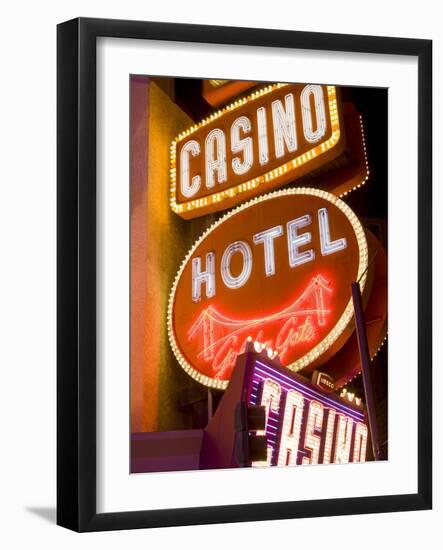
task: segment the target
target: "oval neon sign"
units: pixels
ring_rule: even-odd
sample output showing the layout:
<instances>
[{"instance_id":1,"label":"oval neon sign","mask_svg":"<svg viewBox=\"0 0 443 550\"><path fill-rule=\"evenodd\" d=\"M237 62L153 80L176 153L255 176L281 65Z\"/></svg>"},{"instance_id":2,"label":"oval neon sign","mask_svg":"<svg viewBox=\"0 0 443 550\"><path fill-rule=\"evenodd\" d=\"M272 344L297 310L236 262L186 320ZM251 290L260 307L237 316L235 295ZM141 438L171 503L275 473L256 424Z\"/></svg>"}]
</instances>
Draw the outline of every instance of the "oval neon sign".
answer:
<instances>
[{"instance_id":1,"label":"oval neon sign","mask_svg":"<svg viewBox=\"0 0 443 550\"><path fill-rule=\"evenodd\" d=\"M220 389L226 388L238 355L244 351L247 339L251 338L278 353L283 366L295 371L324 362L343 345L353 331L352 316L351 282L359 280L362 292L366 284L368 260L368 247L364 231L357 217L345 203L333 195L317 189L287 189L256 198L232 211L220 219L199 238L183 261L172 286L168 307L168 333L172 349L179 363L189 375L202 384Z\"/></svg>"}]
</instances>

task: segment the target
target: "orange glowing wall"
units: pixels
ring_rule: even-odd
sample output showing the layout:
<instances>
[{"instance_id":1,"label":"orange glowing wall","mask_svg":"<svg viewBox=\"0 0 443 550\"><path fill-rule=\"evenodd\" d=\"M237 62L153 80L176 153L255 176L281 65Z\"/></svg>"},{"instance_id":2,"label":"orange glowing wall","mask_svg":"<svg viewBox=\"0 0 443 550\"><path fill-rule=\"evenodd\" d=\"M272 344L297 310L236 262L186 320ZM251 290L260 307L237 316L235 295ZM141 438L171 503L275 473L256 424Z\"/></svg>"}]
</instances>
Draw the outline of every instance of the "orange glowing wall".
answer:
<instances>
[{"instance_id":1,"label":"orange glowing wall","mask_svg":"<svg viewBox=\"0 0 443 550\"><path fill-rule=\"evenodd\" d=\"M193 383L176 363L168 344L166 316L168 295L177 269L196 235L202 231L201 223L190 225L171 212L169 201L169 153L171 140L193 122L173 101L173 82L162 78L161 87L152 79L142 76L132 76L130 83L131 105L131 172L130 176L131 224L131 405L131 431L136 432L190 428L188 417L178 407L180 391Z\"/></svg>"}]
</instances>

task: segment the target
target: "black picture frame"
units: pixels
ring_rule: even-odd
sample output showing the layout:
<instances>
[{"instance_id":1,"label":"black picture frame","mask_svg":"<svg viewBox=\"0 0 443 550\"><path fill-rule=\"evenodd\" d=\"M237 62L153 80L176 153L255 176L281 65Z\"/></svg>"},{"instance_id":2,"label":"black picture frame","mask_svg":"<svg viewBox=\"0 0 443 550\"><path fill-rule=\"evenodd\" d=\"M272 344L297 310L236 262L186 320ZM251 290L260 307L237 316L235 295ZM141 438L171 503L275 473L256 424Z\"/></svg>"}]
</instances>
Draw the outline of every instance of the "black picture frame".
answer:
<instances>
[{"instance_id":1,"label":"black picture frame","mask_svg":"<svg viewBox=\"0 0 443 550\"><path fill-rule=\"evenodd\" d=\"M211 26L149 22L79 18L57 25L57 59L57 179L58 183L57 218L57 268L58 272L57 309L58 320L57 329L57 524L78 531L91 531L328 516L431 509L432 502L432 208L432 42L428 40ZM96 243L96 41L97 37L108 37L272 47L343 52L413 55L418 59L418 401L418 490L416 494L217 506L162 510L109 513L96 512Z\"/></svg>"}]
</instances>

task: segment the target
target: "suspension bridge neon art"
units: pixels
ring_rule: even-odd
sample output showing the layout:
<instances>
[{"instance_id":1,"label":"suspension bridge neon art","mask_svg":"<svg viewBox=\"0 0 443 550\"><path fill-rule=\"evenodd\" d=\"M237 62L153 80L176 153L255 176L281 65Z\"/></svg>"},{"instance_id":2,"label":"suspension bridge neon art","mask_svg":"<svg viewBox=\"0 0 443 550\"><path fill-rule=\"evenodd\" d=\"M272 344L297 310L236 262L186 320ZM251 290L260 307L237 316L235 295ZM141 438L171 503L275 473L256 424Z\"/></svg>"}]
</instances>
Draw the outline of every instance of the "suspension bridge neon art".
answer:
<instances>
[{"instance_id":1,"label":"suspension bridge neon art","mask_svg":"<svg viewBox=\"0 0 443 550\"><path fill-rule=\"evenodd\" d=\"M195 340L199 342L198 358L202 358L210 365L215 378L222 379L228 378L235 364L237 356L244 351L249 336L277 352L283 364L292 348L305 344L319 338L321 328L327 325L328 316L331 312L330 303L333 292L330 282L321 275L315 275L297 298L287 307L278 312L254 319L237 319L228 317L211 305L204 309L188 331L188 337L190 341Z\"/></svg>"}]
</instances>

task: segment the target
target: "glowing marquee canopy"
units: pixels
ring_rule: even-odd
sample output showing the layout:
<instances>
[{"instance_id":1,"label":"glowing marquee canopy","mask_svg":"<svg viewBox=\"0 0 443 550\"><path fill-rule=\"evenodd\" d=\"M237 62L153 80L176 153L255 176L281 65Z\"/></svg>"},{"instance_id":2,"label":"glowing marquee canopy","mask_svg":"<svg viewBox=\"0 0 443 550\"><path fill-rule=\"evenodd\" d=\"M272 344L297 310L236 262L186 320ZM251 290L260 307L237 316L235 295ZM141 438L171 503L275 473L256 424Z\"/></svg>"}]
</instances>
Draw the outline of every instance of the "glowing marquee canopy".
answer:
<instances>
[{"instance_id":1,"label":"glowing marquee canopy","mask_svg":"<svg viewBox=\"0 0 443 550\"><path fill-rule=\"evenodd\" d=\"M325 362L347 339L353 331L352 315L351 283L358 280L363 292L367 280L368 248L364 231L356 216L346 204L335 196L320 190L299 188L282 190L253 200L227 214L204 233L191 249L181 266L172 287L168 307L168 333L172 349L180 365L195 379L203 384L221 389L226 388L238 355L244 351L248 337L277 352L283 366L296 371Z\"/></svg>"},{"instance_id":2,"label":"glowing marquee canopy","mask_svg":"<svg viewBox=\"0 0 443 550\"><path fill-rule=\"evenodd\" d=\"M263 405L266 409L267 461L253 463L253 466L284 466L291 465L365 462L368 439L368 431L364 409L352 405L332 394L326 394L291 373L287 373L265 361L255 359L248 390L248 404L253 405Z\"/></svg>"},{"instance_id":3,"label":"glowing marquee canopy","mask_svg":"<svg viewBox=\"0 0 443 550\"><path fill-rule=\"evenodd\" d=\"M273 189L323 165L340 155L344 149L341 108L335 86L295 84L275 84L259 90L213 114L206 120L190 128L178 136L171 145L171 209L183 218L191 218L231 207L264 191Z\"/></svg>"}]
</instances>

